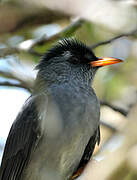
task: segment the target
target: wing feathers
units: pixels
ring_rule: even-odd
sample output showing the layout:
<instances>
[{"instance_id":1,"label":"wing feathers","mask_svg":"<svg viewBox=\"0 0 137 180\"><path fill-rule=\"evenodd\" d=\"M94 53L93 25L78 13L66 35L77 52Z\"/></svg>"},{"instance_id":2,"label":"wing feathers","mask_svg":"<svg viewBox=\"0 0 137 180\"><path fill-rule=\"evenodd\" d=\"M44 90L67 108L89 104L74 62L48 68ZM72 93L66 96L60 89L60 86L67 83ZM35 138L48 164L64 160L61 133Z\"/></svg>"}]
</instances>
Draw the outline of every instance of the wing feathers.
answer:
<instances>
[{"instance_id":1,"label":"wing feathers","mask_svg":"<svg viewBox=\"0 0 137 180\"><path fill-rule=\"evenodd\" d=\"M0 171L0 180L20 180L21 176L22 173L30 158L30 154L34 148L35 144L38 143L38 138L36 130L38 119L37 114L37 110L35 102L35 98L30 97L26 103L23 108L21 112L20 112L12 126L6 142Z\"/></svg>"}]
</instances>

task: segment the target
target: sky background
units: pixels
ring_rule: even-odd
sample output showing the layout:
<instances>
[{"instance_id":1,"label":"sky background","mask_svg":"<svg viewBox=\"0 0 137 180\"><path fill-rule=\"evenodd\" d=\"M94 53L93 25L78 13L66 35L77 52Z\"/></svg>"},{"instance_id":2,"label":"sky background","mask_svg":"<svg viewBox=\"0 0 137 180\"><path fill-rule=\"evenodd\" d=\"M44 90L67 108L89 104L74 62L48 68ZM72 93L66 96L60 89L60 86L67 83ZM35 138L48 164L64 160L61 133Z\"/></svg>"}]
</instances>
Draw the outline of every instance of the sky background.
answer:
<instances>
[{"instance_id":1,"label":"sky background","mask_svg":"<svg viewBox=\"0 0 137 180\"><path fill-rule=\"evenodd\" d=\"M0 87L0 108L1 120L2 122L0 128L0 140L2 147L5 143L6 139L8 135L8 133L12 124L21 108L25 101L29 96L29 93L26 91L22 89L18 88L14 88ZM2 150L0 147L0 160L2 155Z\"/></svg>"}]
</instances>

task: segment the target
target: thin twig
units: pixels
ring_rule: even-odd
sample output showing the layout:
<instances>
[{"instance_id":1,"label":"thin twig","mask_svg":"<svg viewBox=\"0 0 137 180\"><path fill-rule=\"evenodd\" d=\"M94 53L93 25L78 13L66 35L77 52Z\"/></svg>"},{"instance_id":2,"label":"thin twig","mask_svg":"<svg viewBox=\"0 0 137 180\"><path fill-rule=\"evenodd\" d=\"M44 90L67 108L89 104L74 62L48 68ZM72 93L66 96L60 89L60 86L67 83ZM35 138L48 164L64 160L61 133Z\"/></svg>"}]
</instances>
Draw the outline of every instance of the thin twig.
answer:
<instances>
[{"instance_id":1,"label":"thin twig","mask_svg":"<svg viewBox=\"0 0 137 180\"><path fill-rule=\"evenodd\" d=\"M121 34L115 37L105 41L100 42L90 46L91 49L94 49L100 46L105 45L111 43L116 40L122 37L135 36L133 35L137 34L137 29L134 30L130 32Z\"/></svg>"},{"instance_id":2,"label":"thin twig","mask_svg":"<svg viewBox=\"0 0 137 180\"><path fill-rule=\"evenodd\" d=\"M10 78L18 81L22 83L22 84L25 83L19 76L14 76L16 75L10 72L4 71L0 71L0 74L5 77L8 78Z\"/></svg>"},{"instance_id":3,"label":"thin twig","mask_svg":"<svg viewBox=\"0 0 137 180\"><path fill-rule=\"evenodd\" d=\"M4 57L8 55L10 55L16 53L23 52L23 51L37 56L41 56L41 54L37 52L33 49L36 45L44 45L42 44L46 43L57 40L57 39L65 37L68 35L70 36L73 33L82 26L85 21L86 20L80 19L78 19L78 20L72 23L68 26L59 32L53 35L48 37L45 35L41 37L40 38L27 40L20 43L15 47L13 48L14 47L9 47L0 49L0 57ZM26 42L26 46L25 44Z\"/></svg>"},{"instance_id":4,"label":"thin twig","mask_svg":"<svg viewBox=\"0 0 137 180\"><path fill-rule=\"evenodd\" d=\"M19 83L21 84L13 83L12 83L8 81L3 81L5 82L0 82L0 86L6 86L13 87L17 87L25 89L29 91L30 93L30 88L29 88L23 84Z\"/></svg>"},{"instance_id":5,"label":"thin twig","mask_svg":"<svg viewBox=\"0 0 137 180\"><path fill-rule=\"evenodd\" d=\"M125 116L127 116L128 112L128 111L122 108L116 106L108 103L109 102L103 101L101 99L100 104L103 106L107 106L115 111L119 112L120 113Z\"/></svg>"},{"instance_id":6,"label":"thin twig","mask_svg":"<svg viewBox=\"0 0 137 180\"><path fill-rule=\"evenodd\" d=\"M17 44L19 45L15 47L11 47L1 48L0 51L0 56L1 58L4 57L15 54L22 52L27 52L33 55L37 56L41 56L42 54L39 53L32 49L21 46L22 43L27 42L25 41L23 42L19 44Z\"/></svg>"},{"instance_id":7,"label":"thin twig","mask_svg":"<svg viewBox=\"0 0 137 180\"><path fill-rule=\"evenodd\" d=\"M65 37L68 35L69 35L69 36L82 26L85 21L86 20L84 20L80 18L79 19L72 23L68 26L59 32L49 37L45 36L47 35L40 37L42 38L37 39L36 38L32 44L31 44L30 48L31 50L34 46L39 45L44 43L48 43L49 42L54 41L60 38Z\"/></svg>"},{"instance_id":8,"label":"thin twig","mask_svg":"<svg viewBox=\"0 0 137 180\"><path fill-rule=\"evenodd\" d=\"M19 52L18 48L8 47L6 48L1 48L0 51L0 57L4 57L8 55L13 55L11 54L19 53Z\"/></svg>"},{"instance_id":9,"label":"thin twig","mask_svg":"<svg viewBox=\"0 0 137 180\"><path fill-rule=\"evenodd\" d=\"M118 130L118 129L109 123L106 122L102 120L100 120L100 124L105 127L109 129L113 132L117 132Z\"/></svg>"},{"instance_id":10,"label":"thin twig","mask_svg":"<svg viewBox=\"0 0 137 180\"><path fill-rule=\"evenodd\" d=\"M0 71L0 74L5 77L8 78L13 79L19 81L21 87L24 88L30 92L31 92L31 90L33 86L33 82L27 81L22 79L20 75L17 74L16 76L14 73L12 73L4 71ZM12 84L13 84L17 87L20 85L12 83L11 83L10 85L8 81L6 81L5 84L5 87L7 83L7 86L14 86ZM3 83L5 82L1 82L0 86L1 85L3 85L4 87Z\"/></svg>"}]
</instances>

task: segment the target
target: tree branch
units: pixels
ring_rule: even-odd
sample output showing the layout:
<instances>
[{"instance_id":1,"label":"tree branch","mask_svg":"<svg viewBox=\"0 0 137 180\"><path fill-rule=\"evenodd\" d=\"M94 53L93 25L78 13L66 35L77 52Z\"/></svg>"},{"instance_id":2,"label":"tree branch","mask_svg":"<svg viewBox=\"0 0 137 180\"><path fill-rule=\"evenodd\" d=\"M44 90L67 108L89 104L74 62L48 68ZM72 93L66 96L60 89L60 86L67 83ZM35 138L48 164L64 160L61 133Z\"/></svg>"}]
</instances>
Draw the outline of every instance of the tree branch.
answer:
<instances>
[{"instance_id":1,"label":"tree branch","mask_svg":"<svg viewBox=\"0 0 137 180\"><path fill-rule=\"evenodd\" d=\"M23 52L21 51L27 52L34 55L39 56L43 55L39 53L34 50L33 48L38 45L44 45L42 44L46 43L57 40L57 39L65 37L73 33L82 26L85 21L82 19L78 19L78 20L72 23L68 26L59 32L49 37L48 37L45 35L39 38L35 39L31 39L24 41L20 43L14 48L11 47L5 48L0 49L0 57L4 57L8 55L10 55L16 53Z\"/></svg>"},{"instance_id":2,"label":"tree branch","mask_svg":"<svg viewBox=\"0 0 137 180\"><path fill-rule=\"evenodd\" d=\"M47 7L37 7L31 3L32 4L28 3L27 6L25 2L23 5L14 1L14 6L10 3L1 3L0 6L0 22L2 22L4 18L4 23L0 23L0 33L15 32L21 29L26 27L27 28L38 25L47 24L54 22L59 20L66 19L70 18L70 15L60 12L56 10L52 10Z\"/></svg>"},{"instance_id":3,"label":"tree branch","mask_svg":"<svg viewBox=\"0 0 137 180\"><path fill-rule=\"evenodd\" d=\"M0 82L0 86L4 86L17 87L25 89L29 91L30 93L30 88L29 88L23 84L19 83L21 84L13 83L12 83L8 81L3 81L5 82Z\"/></svg>"},{"instance_id":4,"label":"tree branch","mask_svg":"<svg viewBox=\"0 0 137 180\"><path fill-rule=\"evenodd\" d=\"M91 49L94 49L100 46L105 45L111 43L116 40L122 37L135 36L133 35L137 34L137 29L134 30L130 32L121 34L115 37L105 41L100 42L96 44L90 46Z\"/></svg>"},{"instance_id":5,"label":"tree branch","mask_svg":"<svg viewBox=\"0 0 137 180\"><path fill-rule=\"evenodd\" d=\"M1 48L0 51L0 57L3 57L17 53L19 53L19 49L17 48L9 47L7 48Z\"/></svg>"},{"instance_id":6,"label":"tree branch","mask_svg":"<svg viewBox=\"0 0 137 180\"><path fill-rule=\"evenodd\" d=\"M137 164L136 152L137 152L136 146L137 142L137 115L137 106L135 106L132 110L128 117L129 121L127 121L127 122L121 131L117 136L122 137L122 141L118 147L109 152L108 149L103 149L103 151L99 153L99 156L105 157L105 159L101 161L100 161L92 166L92 161L91 163L89 162L84 171L78 179L81 180L89 180L94 179L98 180L103 179L103 180L110 179L115 179L119 180L124 179L137 179L137 174L134 176L129 176L129 174L133 174L136 173L137 168L136 164Z\"/></svg>"},{"instance_id":7,"label":"tree branch","mask_svg":"<svg viewBox=\"0 0 137 180\"><path fill-rule=\"evenodd\" d=\"M120 113L125 116L129 115L128 114L128 111L127 111L122 108L116 106L108 103L109 102L103 101L101 99L100 104L103 106L107 106L115 111L119 112Z\"/></svg>"},{"instance_id":8,"label":"tree branch","mask_svg":"<svg viewBox=\"0 0 137 180\"><path fill-rule=\"evenodd\" d=\"M8 78L13 79L19 81L20 84L14 83L9 83L9 81L5 81L5 87L6 86L14 86L15 85L17 87L21 87L29 91L30 93L33 86L33 82L32 82L28 80L28 81L21 79L21 75L20 77L17 73L17 77L15 74L9 72L1 71L0 70L0 74L5 77ZM0 82L1 87L3 85L4 86L4 82ZM27 77L26 78L27 80Z\"/></svg>"},{"instance_id":9,"label":"tree branch","mask_svg":"<svg viewBox=\"0 0 137 180\"><path fill-rule=\"evenodd\" d=\"M41 38L37 39L35 39L30 47L31 50L34 46L39 45L53 41L54 41L60 38L65 37L69 35L69 36L82 26L85 21L86 20L84 20L80 18L79 19L72 23L68 26L59 32L49 37L43 36Z\"/></svg>"},{"instance_id":10,"label":"tree branch","mask_svg":"<svg viewBox=\"0 0 137 180\"><path fill-rule=\"evenodd\" d=\"M116 133L114 132L118 132L118 129L112 125L108 123L103 120L100 120L100 124L105 127L109 129L113 132Z\"/></svg>"}]
</instances>

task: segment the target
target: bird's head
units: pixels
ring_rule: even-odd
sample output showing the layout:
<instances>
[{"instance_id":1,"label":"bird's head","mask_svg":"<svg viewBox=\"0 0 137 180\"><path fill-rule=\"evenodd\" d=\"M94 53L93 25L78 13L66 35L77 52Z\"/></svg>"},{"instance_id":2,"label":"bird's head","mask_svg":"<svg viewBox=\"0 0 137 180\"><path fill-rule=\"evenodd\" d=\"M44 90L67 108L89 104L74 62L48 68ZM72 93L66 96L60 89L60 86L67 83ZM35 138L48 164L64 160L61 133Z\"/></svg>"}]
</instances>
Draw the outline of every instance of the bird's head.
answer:
<instances>
[{"instance_id":1,"label":"bird's head","mask_svg":"<svg viewBox=\"0 0 137 180\"><path fill-rule=\"evenodd\" d=\"M64 40L57 42L59 43L52 48L46 53L44 55L42 59L38 65L37 68L39 71L38 75L39 75L46 78L45 79L52 81L60 80L61 81L65 80L72 77L73 79L77 79L85 81L90 83L94 76L97 69L100 67L117 63L122 62L122 60L114 58L109 58L107 57L103 58L99 58L95 56L91 49L81 42L74 39L64 39ZM66 75L66 79L65 78Z\"/></svg>"}]
</instances>

